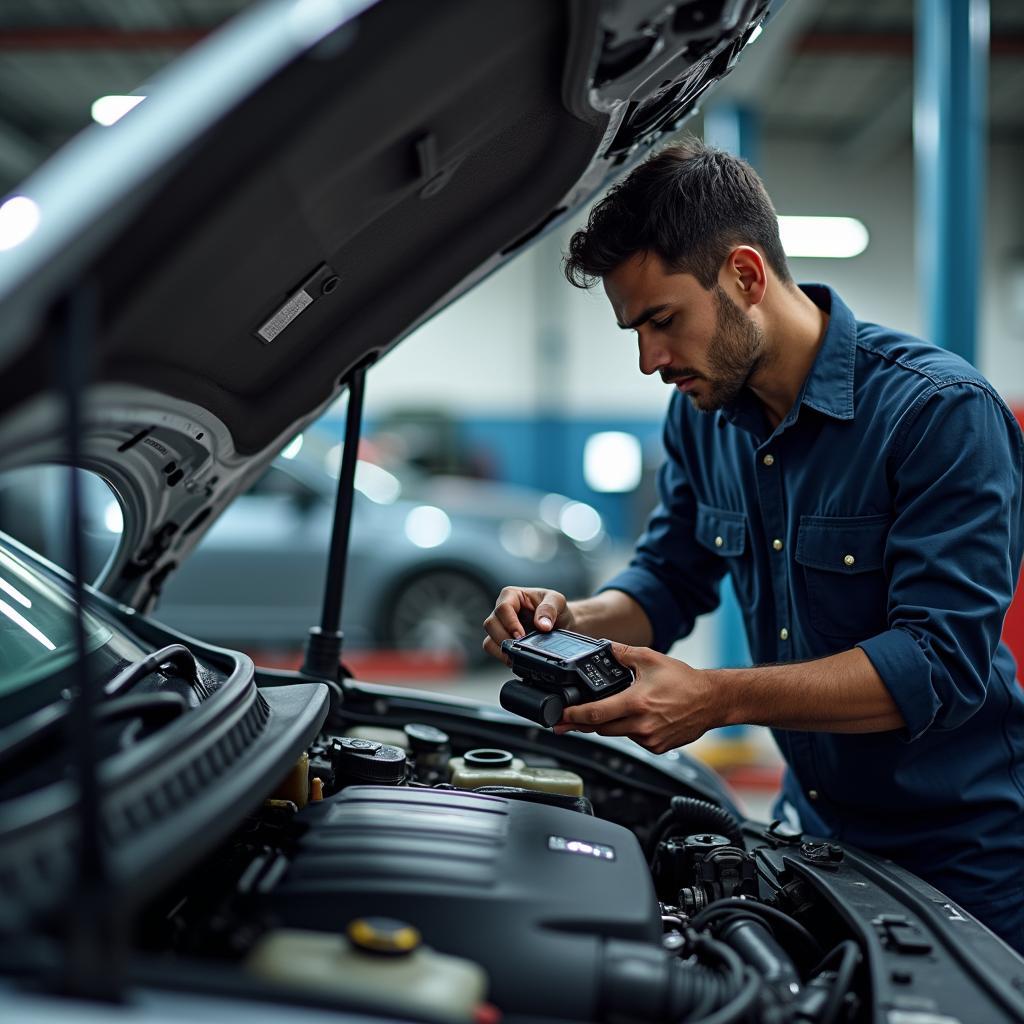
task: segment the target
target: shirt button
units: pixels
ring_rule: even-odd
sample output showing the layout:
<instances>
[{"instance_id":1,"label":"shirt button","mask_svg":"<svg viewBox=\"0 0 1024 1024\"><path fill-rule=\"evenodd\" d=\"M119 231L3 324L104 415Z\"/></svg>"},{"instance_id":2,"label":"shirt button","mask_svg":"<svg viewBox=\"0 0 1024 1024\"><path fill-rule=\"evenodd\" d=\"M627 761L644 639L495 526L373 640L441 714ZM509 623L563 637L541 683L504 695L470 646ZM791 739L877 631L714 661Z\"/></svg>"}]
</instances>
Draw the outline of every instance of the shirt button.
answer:
<instances>
[{"instance_id":1,"label":"shirt button","mask_svg":"<svg viewBox=\"0 0 1024 1024\"><path fill-rule=\"evenodd\" d=\"M772 541L772 546L775 551L782 551L784 546L783 541L777 538Z\"/></svg>"},{"instance_id":2,"label":"shirt button","mask_svg":"<svg viewBox=\"0 0 1024 1024\"><path fill-rule=\"evenodd\" d=\"M846 554L843 558L844 564L849 567L853 566L855 563L855 557L851 554Z\"/></svg>"},{"instance_id":3,"label":"shirt button","mask_svg":"<svg viewBox=\"0 0 1024 1024\"><path fill-rule=\"evenodd\" d=\"M817 801L819 797L818 791L814 789L808 790L808 798L812 801Z\"/></svg>"},{"instance_id":4,"label":"shirt button","mask_svg":"<svg viewBox=\"0 0 1024 1024\"><path fill-rule=\"evenodd\" d=\"M775 460L773 455L769 453L764 456L762 460L764 465L769 467L773 465Z\"/></svg>"},{"instance_id":5,"label":"shirt button","mask_svg":"<svg viewBox=\"0 0 1024 1024\"><path fill-rule=\"evenodd\" d=\"M784 641L788 640L789 636L789 630L784 627L780 630L779 635L780 639Z\"/></svg>"},{"instance_id":6,"label":"shirt button","mask_svg":"<svg viewBox=\"0 0 1024 1024\"><path fill-rule=\"evenodd\" d=\"M723 546L724 542L723 538L720 536L716 536L714 539L714 543L716 547L720 548Z\"/></svg>"}]
</instances>

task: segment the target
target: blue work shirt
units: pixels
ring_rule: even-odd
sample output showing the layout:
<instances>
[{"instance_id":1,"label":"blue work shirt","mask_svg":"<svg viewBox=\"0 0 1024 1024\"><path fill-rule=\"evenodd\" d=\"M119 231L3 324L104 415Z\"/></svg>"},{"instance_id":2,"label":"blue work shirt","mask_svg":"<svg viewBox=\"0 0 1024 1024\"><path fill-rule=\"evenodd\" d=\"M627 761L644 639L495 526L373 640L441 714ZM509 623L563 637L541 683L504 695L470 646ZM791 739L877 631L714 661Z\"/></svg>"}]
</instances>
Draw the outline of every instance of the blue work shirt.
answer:
<instances>
[{"instance_id":1,"label":"blue work shirt","mask_svg":"<svg viewBox=\"0 0 1024 1024\"><path fill-rule=\"evenodd\" d=\"M773 431L756 396L745 390L735 404L713 414L698 412L679 392L673 394L664 429L666 459L658 478L660 498L629 566L603 587L627 592L641 604L653 626L655 648L664 651L718 603L718 582L730 572L755 664L805 661L860 647L870 659L903 715L905 730L860 734L772 730L788 765L782 793L809 832L838 838L890 857L942 890L1024 948L1024 693L1016 683L1014 659L999 637L1022 559L1024 439L1011 413L982 375L955 354L888 328L857 321L834 290L806 285L803 290L830 318L820 350L793 408ZM998 927L998 907L1018 909L1015 925Z\"/></svg>"}]
</instances>

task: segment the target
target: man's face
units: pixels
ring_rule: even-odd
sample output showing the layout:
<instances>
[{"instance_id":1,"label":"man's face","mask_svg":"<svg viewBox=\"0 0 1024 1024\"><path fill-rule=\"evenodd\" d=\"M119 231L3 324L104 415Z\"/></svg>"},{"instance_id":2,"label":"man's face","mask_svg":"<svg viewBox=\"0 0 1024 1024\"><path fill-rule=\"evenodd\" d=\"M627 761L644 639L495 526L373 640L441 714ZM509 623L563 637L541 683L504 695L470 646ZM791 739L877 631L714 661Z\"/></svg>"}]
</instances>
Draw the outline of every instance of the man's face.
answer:
<instances>
[{"instance_id":1,"label":"man's face","mask_svg":"<svg viewBox=\"0 0 1024 1024\"><path fill-rule=\"evenodd\" d=\"M692 274L671 272L657 254L638 253L604 277L604 286L620 327L637 330L640 368L644 374L660 373L662 379L687 394L695 407L708 413L734 401L758 366L764 353L764 333L731 299L719 284L710 290L704 289Z\"/></svg>"}]
</instances>

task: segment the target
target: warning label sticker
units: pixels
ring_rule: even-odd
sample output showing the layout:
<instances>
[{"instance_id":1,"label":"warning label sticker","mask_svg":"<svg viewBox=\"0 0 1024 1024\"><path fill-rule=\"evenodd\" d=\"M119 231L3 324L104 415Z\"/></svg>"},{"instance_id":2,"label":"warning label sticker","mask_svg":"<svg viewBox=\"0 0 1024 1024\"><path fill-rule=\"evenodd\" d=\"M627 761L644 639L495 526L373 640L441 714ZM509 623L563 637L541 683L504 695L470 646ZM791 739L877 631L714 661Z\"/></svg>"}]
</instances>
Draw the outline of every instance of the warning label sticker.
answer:
<instances>
[{"instance_id":1,"label":"warning label sticker","mask_svg":"<svg viewBox=\"0 0 1024 1024\"><path fill-rule=\"evenodd\" d=\"M287 327L314 301L312 296L304 290L300 289L285 302L255 333L266 343L271 343Z\"/></svg>"}]
</instances>

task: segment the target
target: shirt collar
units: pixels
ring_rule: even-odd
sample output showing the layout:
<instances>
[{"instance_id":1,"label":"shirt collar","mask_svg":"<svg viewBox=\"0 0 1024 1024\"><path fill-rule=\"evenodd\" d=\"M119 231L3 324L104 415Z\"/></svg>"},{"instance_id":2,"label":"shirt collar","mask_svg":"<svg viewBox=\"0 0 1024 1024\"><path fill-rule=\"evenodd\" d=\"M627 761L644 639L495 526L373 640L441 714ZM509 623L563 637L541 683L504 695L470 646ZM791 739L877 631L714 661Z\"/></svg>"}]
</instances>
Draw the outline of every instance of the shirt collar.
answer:
<instances>
[{"instance_id":1,"label":"shirt collar","mask_svg":"<svg viewBox=\"0 0 1024 1024\"><path fill-rule=\"evenodd\" d=\"M851 311L833 289L825 285L804 284L799 287L819 308L829 314L829 322L822 343L793 408L780 425L780 430L794 422L801 406L806 405L824 414L840 420L851 420L854 416L854 376L856 349L856 321ZM734 403L722 409L719 417L757 434L765 422L763 409L752 393L744 389Z\"/></svg>"},{"instance_id":2,"label":"shirt collar","mask_svg":"<svg viewBox=\"0 0 1024 1024\"><path fill-rule=\"evenodd\" d=\"M854 379L856 348L856 322L851 311L833 289L825 285L807 284L799 287L821 309L829 314L829 321L821 346L806 380L799 401L824 414L840 420L849 420L854 418Z\"/></svg>"}]
</instances>

